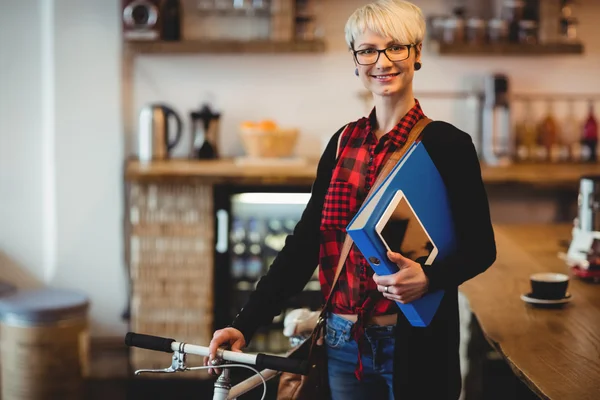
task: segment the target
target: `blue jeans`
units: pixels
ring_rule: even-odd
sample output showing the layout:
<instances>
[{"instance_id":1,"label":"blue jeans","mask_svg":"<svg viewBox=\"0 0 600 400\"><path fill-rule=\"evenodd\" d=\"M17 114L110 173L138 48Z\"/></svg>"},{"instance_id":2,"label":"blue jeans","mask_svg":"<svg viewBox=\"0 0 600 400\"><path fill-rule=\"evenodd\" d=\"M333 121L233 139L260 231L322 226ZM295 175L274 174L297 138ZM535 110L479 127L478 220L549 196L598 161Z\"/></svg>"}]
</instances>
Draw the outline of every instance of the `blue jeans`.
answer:
<instances>
[{"instance_id":1,"label":"blue jeans","mask_svg":"<svg viewBox=\"0 0 600 400\"><path fill-rule=\"evenodd\" d=\"M325 341L327 346L329 383L331 388L332 400L385 399L393 400L393 362L395 338L394 334L395 326L367 326L365 330L365 348L362 352L363 372L363 378L360 382L354 374L358 359L358 346L355 340L351 338L351 330L353 323L334 314L329 313L327 317Z\"/></svg>"}]
</instances>

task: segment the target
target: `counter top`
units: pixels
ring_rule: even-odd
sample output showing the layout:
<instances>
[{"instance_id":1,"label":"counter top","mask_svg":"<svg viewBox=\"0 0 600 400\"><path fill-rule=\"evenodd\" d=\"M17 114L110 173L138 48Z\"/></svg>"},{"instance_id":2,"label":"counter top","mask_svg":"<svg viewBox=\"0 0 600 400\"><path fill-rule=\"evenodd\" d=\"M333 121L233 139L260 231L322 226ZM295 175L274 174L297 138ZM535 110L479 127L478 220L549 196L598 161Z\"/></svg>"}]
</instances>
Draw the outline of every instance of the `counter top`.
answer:
<instances>
[{"instance_id":1,"label":"counter top","mask_svg":"<svg viewBox=\"0 0 600 400\"><path fill-rule=\"evenodd\" d=\"M558 257L561 240L571 240L571 225L503 225L495 227L498 252L497 261L489 270L462 285L460 289L466 296L473 312L476 316L487 340L506 360L516 374L541 398L589 400L600 398L600 284L593 284L572 276L567 290L572 294L572 301L560 309L549 309L537 308L523 302L519 296L530 291L529 275L538 272L568 272L567 266Z\"/></svg>"},{"instance_id":2,"label":"counter top","mask_svg":"<svg viewBox=\"0 0 600 400\"><path fill-rule=\"evenodd\" d=\"M125 170L125 179L129 181L152 180L198 179L210 182L227 182L265 184L273 183L278 184L301 184L310 185L316 174L317 159L308 159L305 163L297 162L274 161L254 164L250 163L238 164L233 158L207 161L179 160L161 161L145 164L138 161L128 161ZM511 166L501 167L482 165L482 175L486 184L523 184L542 187L559 187L578 188L580 176L595 174L600 174L600 165L596 164L516 164Z\"/></svg>"}]
</instances>

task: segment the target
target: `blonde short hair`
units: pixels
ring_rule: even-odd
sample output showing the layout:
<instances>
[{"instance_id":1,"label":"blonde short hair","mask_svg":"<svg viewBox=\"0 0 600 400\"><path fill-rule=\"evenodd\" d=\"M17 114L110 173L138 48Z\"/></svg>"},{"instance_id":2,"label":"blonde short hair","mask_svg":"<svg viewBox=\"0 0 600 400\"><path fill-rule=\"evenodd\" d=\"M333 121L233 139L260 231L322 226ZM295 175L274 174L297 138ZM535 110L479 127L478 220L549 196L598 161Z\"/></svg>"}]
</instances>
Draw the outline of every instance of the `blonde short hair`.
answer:
<instances>
[{"instance_id":1,"label":"blonde short hair","mask_svg":"<svg viewBox=\"0 0 600 400\"><path fill-rule=\"evenodd\" d=\"M417 44L422 42L425 36L426 26L424 17L420 8L410 2L401 0L380 0L365 5L357 9L349 18L345 27L345 38L349 48L353 48L355 39L367 29L372 31L383 37L389 37L401 44Z\"/></svg>"}]
</instances>

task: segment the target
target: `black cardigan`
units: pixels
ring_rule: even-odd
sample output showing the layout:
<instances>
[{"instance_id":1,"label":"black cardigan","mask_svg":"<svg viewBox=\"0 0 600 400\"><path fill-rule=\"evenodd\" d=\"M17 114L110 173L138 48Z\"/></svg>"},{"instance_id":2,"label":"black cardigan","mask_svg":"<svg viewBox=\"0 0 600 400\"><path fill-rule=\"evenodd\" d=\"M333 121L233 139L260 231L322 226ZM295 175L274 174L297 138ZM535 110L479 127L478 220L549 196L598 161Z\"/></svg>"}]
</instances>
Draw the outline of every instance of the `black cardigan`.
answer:
<instances>
[{"instance_id":1,"label":"black cardigan","mask_svg":"<svg viewBox=\"0 0 600 400\"><path fill-rule=\"evenodd\" d=\"M496 256L495 240L489 212L487 195L482 181L479 161L470 136L452 125L441 121L433 121L423 131L422 141L446 185L452 209L458 241L458 249L453 256L424 267L424 271L429 280L429 291L445 289L446 293L434 318L428 327L420 328L412 327L400 312L396 333L394 373L394 391L397 399L455 399L459 397L461 386L459 358L459 341L458 286L482 272L492 265ZM321 214L325 196L336 162L336 149L341 128L330 140L320 160L308 204L292 234L287 237L283 248L274 261L267 274L263 276L246 304L236 317L231 326L240 330L248 343L259 326L269 324L281 310L281 304L287 299L303 290L319 262L319 234Z\"/></svg>"}]
</instances>

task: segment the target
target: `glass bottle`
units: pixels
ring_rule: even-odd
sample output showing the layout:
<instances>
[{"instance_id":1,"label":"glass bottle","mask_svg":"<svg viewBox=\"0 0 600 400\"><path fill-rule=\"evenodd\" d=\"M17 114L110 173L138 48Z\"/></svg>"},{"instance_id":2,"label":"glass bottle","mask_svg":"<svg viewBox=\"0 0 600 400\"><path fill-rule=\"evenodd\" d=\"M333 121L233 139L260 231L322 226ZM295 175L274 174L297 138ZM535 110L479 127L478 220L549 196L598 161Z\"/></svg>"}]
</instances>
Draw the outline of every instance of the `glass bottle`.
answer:
<instances>
[{"instance_id":1,"label":"glass bottle","mask_svg":"<svg viewBox=\"0 0 600 400\"><path fill-rule=\"evenodd\" d=\"M517 156L520 161L536 161L537 133L537 128L533 118L530 102L526 100L524 107L524 115L521 121L516 125L517 147Z\"/></svg>"},{"instance_id":2,"label":"glass bottle","mask_svg":"<svg viewBox=\"0 0 600 400\"><path fill-rule=\"evenodd\" d=\"M544 147L544 153L546 156L546 160L554 163L558 161L558 125L553 114L552 103L548 101L548 106L546 115L543 119L540 124L539 138L541 147Z\"/></svg>"},{"instance_id":3,"label":"glass bottle","mask_svg":"<svg viewBox=\"0 0 600 400\"><path fill-rule=\"evenodd\" d=\"M590 100L589 105L589 113L583 128L582 145L582 155L583 161L588 162L597 162L598 129L598 123L596 118L594 114L594 106L593 101Z\"/></svg>"},{"instance_id":4,"label":"glass bottle","mask_svg":"<svg viewBox=\"0 0 600 400\"><path fill-rule=\"evenodd\" d=\"M561 8L560 12L561 16L560 21L561 36L564 41L576 41L578 38L577 29L578 21L576 17L574 17L574 0L561 0Z\"/></svg>"},{"instance_id":5,"label":"glass bottle","mask_svg":"<svg viewBox=\"0 0 600 400\"><path fill-rule=\"evenodd\" d=\"M245 278L246 268L246 262L245 258L246 252L246 246L245 242L246 236L246 230L244 221L241 218L237 217L232 220L232 226L230 236L230 240L232 248L231 273L232 277L237 280Z\"/></svg>"},{"instance_id":6,"label":"glass bottle","mask_svg":"<svg viewBox=\"0 0 600 400\"><path fill-rule=\"evenodd\" d=\"M580 123L575 116L574 107L574 102L569 100L567 114L562 123L561 136L561 142L564 146L564 160L571 162L579 162L581 157L581 145L579 139Z\"/></svg>"},{"instance_id":7,"label":"glass bottle","mask_svg":"<svg viewBox=\"0 0 600 400\"><path fill-rule=\"evenodd\" d=\"M248 227L246 239L246 243L249 255L246 267L248 276L251 281L257 282L263 272L263 261L262 256L263 250L261 240L262 236L261 221L255 217L250 217L248 221Z\"/></svg>"}]
</instances>

